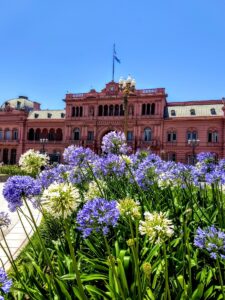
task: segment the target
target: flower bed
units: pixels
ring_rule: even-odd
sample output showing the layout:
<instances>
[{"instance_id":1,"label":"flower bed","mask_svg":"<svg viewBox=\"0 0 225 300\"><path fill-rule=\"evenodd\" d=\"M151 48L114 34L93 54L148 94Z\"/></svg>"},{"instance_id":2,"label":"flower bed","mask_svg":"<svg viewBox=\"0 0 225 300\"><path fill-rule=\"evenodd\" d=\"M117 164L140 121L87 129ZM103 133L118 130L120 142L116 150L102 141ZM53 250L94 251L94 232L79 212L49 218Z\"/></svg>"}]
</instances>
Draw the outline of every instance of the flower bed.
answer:
<instances>
[{"instance_id":1,"label":"flower bed","mask_svg":"<svg viewBox=\"0 0 225 300\"><path fill-rule=\"evenodd\" d=\"M42 228L37 228L30 209L29 221L33 223L36 233L37 240L35 244L31 244L17 265L12 261L12 273L13 287L8 295L2 290L5 299L21 299L26 297L30 299L147 299L225 299L225 288L224 284L225 272L225 208L223 187L225 180L225 159L217 162L212 154L199 154L197 166L188 166L178 163L162 161L158 156L145 152L138 152L130 155L123 134L114 132L106 136L103 140L104 155L98 156L89 149L71 146L64 151L65 164L47 168L34 179L27 176L20 176L9 179L4 188L4 194L10 208L21 212L28 201L32 201L35 209L39 209L43 216ZM0 221L1 226L7 225Z\"/></svg>"}]
</instances>

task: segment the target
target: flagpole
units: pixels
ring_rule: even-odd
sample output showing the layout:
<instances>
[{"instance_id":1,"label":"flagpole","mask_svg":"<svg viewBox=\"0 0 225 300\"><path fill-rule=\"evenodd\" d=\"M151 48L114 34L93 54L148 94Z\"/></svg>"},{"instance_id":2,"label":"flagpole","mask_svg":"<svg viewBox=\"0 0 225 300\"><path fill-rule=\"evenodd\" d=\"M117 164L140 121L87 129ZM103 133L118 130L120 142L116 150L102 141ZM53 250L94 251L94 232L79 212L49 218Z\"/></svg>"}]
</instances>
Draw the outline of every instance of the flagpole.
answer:
<instances>
[{"instance_id":1,"label":"flagpole","mask_svg":"<svg viewBox=\"0 0 225 300\"><path fill-rule=\"evenodd\" d=\"M115 47L115 42L113 45L113 59L112 72L112 80L114 83L114 61Z\"/></svg>"}]
</instances>

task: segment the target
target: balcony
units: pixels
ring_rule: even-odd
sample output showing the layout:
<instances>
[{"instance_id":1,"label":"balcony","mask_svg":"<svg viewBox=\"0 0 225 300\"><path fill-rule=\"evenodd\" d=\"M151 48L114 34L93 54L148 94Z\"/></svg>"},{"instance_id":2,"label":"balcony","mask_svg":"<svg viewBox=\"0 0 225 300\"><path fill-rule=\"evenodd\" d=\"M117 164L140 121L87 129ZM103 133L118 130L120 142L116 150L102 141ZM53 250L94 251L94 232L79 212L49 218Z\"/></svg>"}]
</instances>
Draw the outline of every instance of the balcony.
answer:
<instances>
[{"instance_id":1,"label":"balcony","mask_svg":"<svg viewBox=\"0 0 225 300\"><path fill-rule=\"evenodd\" d=\"M9 144L11 145L15 145L19 144L19 140L5 139L1 139L0 142L1 146L2 144L4 145L8 144L7 145Z\"/></svg>"},{"instance_id":2,"label":"balcony","mask_svg":"<svg viewBox=\"0 0 225 300\"><path fill-rule=\"evenodd\" d=\"M61 144L64 142L62 140L58 141L56 140L50 141L52 140L47 140L49 141L45 144ZM26 143L29 144L41 144L40 141L41 140L27 140Z\"/></svg>"}]
</instances>

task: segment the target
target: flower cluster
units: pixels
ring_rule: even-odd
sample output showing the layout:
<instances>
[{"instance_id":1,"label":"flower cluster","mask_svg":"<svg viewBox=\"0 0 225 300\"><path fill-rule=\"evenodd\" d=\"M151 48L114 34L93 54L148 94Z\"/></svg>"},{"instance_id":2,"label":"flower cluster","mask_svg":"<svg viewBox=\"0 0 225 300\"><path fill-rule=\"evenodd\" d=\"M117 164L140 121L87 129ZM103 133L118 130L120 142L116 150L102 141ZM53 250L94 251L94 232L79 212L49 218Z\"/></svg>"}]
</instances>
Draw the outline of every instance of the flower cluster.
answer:
<instances>
[{"instance_id":1,"label":"flower cluster","mask_svg":"<svg viewBox=\"0 0 225 300\"><path fill-rule=\"evenodd\" d=\"M103 153L108 154L110 153L115 154L125 154L129 152L130 150L126 143L126 138L124 133L115 131L111 131L103 137L102 144L102 149Z\"/></svg>"},{"instance_id":2,"label":"flower cluster","mask_svg":"<svg viewBox=\"0 0 225 300\"><path fill-rule=\"evenodd\" d=\"M23 154L21 156L19 160L19 164L23 170L24 170L29 173L34 174L38 174L42 167L47 165L49 161L49 157L45 154L41 154L41 153L32 149L29 150Z\"/></svg>"},{"instance_id":3,"label":"flower cluster","mask_svg":"<svg viewBox=\"0 0 225 300\"><path fill-rule=\"evenodd\" d=\"M4 227L8 227L10 225L11 221L9 217L8 213L4 212L0 212L0 229Z\"/></svg>"},{"instance_id":4,"label":"flower cluster","mask_svg":"<svg viewBox=\"0 0 225 300\"><path fill-rule=\"evenodd\" d=\"M129 216L133 219L140 219L141 215L140 210L140 203L130 198L126 198L124 199L119 201L118 206L119 212L120 210L120 215L125 217L129 217Z\"/></svg>"},{"instance_id":5,"label":"flower cluster","mask_svg":"<svg viewBox=\"0 0 225 300\"><path fill-rule=\"evenodd\" d=\"M3 268L0 268L0 291L1 291L5 294L9 293L10 289L12 285L12 280L8 278L8 277L6 273ZM2 299L4 299L3 296ZM1 300L1 295L0 298Z\"/></svg>"},{"instance_id":6,"label":"flower cluster","mask_svg":"<svg viewBox=\"0 0 225 300\"><path fill-rule=\"evenodd\" d=\"M43 205L44 207L56 217L61 217L65 218L73 213L78 207L81 201L80 198L79 192L77 188L73 187L71 183L52 183L44 192L42 197Z\"/></svg>"},{"instance_id":7,"label":"flower cluster","mask_svg":"<svg viewBox=\"0 0 225 300\"><path fill-rule=\"evenodd\" d=\"M125 174L126 168L126 164L124 160L119 156L114 154L110 154L105 157L101 157L97 160L95 162L93 166L93 170L96 176L96 177L107 176L113 176L111 175L121 176Z\"/></svg>"},{"instance_id":8,"label":"flower cluster","mask_svg":"<svg viewBox=\"0 0 225 300\"><path fill-rule=\"evenodd\" d=\"M43 188L47 188L48 186L54 182L58 182L61 183L67 181L71 167L67 165L59 164L58 165L54 167L48 168L40 173L38 179L39 177L40 184L41 184Z\"/></svg>"},{"instance_id":9,"label":"flower cluster","mask_svg":"<svg viewBox=\"0 0 225 300\"><path fill-rule=\"evenodd\" d=\"M149 239L150 242L160 243L164 242L173 235L174 231L173 229L174 227L172 224L171 220L167 219L164 213L160 212L159 213L155 212L151 213L149 212L145 212L144 214L145 218L145 221L140 221L139 230L141 235L146 235Z\"/></svg>"},{"instance_id":10,"label":"flower cluster","mask_svg":"<svg viewBox=\"0 0 225 300\"><path fill-rule=\"evenodd\" d=\"M32 178L33 177L27 176L11 176L6 182L3 189L3 194L8 203L9 210L13 212L18 208L16 207L21 207L23 204L23 197L30 199L35 196L39 195L41 191L41 187L39 181Z\"/></svg>"},{"instance_id":11,"label":"flower cluster","mask_svg":"<svg viewBox=\"0 0 225 300\"><path fill-rule=\"evenodd\" d=\"M93 232L99 232L104 234L102 235L107 235L111 226L115 227L119 218L119 211L117 207L117 201L108 201L103 198L95 198L95 199L88 201L84 206L78 213L77 218L78 229L82 232L84 238L86 238Z\"/></svg>"},{"instance_id":12,"label":"flower cluster","mask_svg":"<svg viewBox=\"0 0 225 300\"><path fill-rule=\"evenodd\" d=\"M223 259L225 259L225 233L221 231L214 226L210 226L212 227L208 227L204 230L199 227L196 232L196 234L194 240L194 245L199 248L207 250L209 253L211 258L216 259L219 257Z\"/></svg>"},{"instance_id":13,"label":"flower cluster","mask_svg":"<svg viewBox=\"0 0 225 300\"><path fill-rule=\"evenodd\" d=\"M65 162L72 166L82 167L86 167L91 164L96 159L96 155L95 154L91 149L87 148L79 147L72 145L70 146L64 150L63 157Z\"/></svg>"}]
</instances>

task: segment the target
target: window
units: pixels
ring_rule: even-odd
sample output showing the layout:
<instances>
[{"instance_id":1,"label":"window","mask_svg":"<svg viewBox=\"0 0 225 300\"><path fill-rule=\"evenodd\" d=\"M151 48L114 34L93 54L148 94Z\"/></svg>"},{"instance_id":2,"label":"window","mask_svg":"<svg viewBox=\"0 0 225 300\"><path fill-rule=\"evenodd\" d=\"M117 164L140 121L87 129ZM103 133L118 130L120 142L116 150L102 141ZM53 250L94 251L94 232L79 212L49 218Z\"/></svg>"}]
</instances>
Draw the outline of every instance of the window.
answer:
<instances>
[{"instance_id":1,"label":"window","mask_svg":"<svg viewBox=\"0 0 225 300\"><path fill-rule=\"evenodd\" d=\"M209 131L208 134L208 142L211 143L218 143L218 132L216 131Z\"/></svg>"},{"instance_id":2,"label":"window","mask_svg":"<svg viewBox=\"0 0 225 300\"><path fill-rule=\"evenodd\" d=\"M18 140L18 130L16 129L14 129L12 133L12 139L14 140Z\"/></svg>"},{"instance_id":3,"label":"window","mask_svg":"<svg viewBox=\"0 0 225 300\"><path fill-rule=\"evenodd\" d=\"M145 128L144 131L144 141L148 141L146 142L151 141L152 138L151 133L151 129L149 128Z\"/></svg>"},{"instance_id":4,"label":"window","mask_svg":"<svg viewBox=\"0 0 225 300\"><path fill-rule=\"evenodd\" d=\"M101 116L103 115L103 106L101 104L98 108L98 115Z\"/></svg>"},{"instance_id":5,"label":"window","mask_svg":"<svg viewBox=\"0 0 225 300\"><path fill-rule=\"evenodd\" d=\"M80 132L79 128L75 128L77 129L74 129L73 135L73 139L76 140L80 140Z\"/></svg>"},{"instance_id":6,"label":"window","mask_svg":"<svg viewBox=\"0 0 225 300\"><path fill-rule=\"evenodd\" d=\"M3 133L1 129L0 130L0 140L3 140Z\"/></svg>"},{"instance_id":7,"label":"window","mask_svg":"<svg viewBox=\"0 0 225 300\"><path fill-rule=\"evenodd\" d=\"M64 118L65 116L65 114L63 113L61 113L61 118Z\"/></svg>"},{"instance_id":8,"label":"window","mask_svg":"<svg viewBox=\"0 0 225 300\"><path fill-rule=\"evenodd\" d=\"M75 107L72 107L72 117L76 116L75 115Z\"/></svg>"},{"instance_id":9,"label":"window","mask_svg":"<svg viewBox=\"0 0 225 300\"><path fill-rule=\"evenodd\" d=\"M149 103L147 105L147 115L150 115L151 111L150 112L151 107Z\"/></svg>"},{"instance_id":10,"label":"window","mask_svg":"<svg viewBox=\"0 0 225 300\"><path fill-rule=\"evenodd\" d=\"M88 131L88 133L87 140L90 141L94 140L94 132L92 131Z\"/></svg>"},{"instance_id":11,"label":"window","mask_svg":"<svg viewBox=\"0 0 225 300\"><path fill-rule=\"evenodd\" d=\"M146 111L146 104L142 104L142 115L145 115Z\"/></svg>"},{"instance_id":12,"label":"window","mask_svg":"<svg viewBox=\"0 0 225 300\"><path fill-rule=\"evenodd\" d=\"M36 120L39 116L39 114L35 113L34 116Z\"/></svg>"},{"instance_id":13,"label":"window","mask_svg":"<svg viewBox=\"0 0 225 300\"><path fill-rule=\"evenodd\" d=\"M151 106L151 115L154 115L155 113L155 106L154 102Z\"/></svg>"},{"instance_id":14,"label":"window","mask_svg":"<svg viewBox=\"0 0 225 300\"><path fill-rule=\"evenodd\" d=\"M113 116L114 110L114 109L113 105L110 105L109 108L109 116Z\"/></svg>"},{"instance_id":15,"label":"window","mask_svg":"<svg viewBox=\"0 0 225 300\"><path fill-rule=\"evenodd\" d=\"M20 109L21 107L21 102L19 101L17 101L17 109Z\"/></svg>"},{"instance_id":16,"label":"window","mask_svg":"<svg viewBox=\"0 0 225 300\"><path fill-rule=\"evenodd\" d=\"M195 115L196 113L195 114L195 109L190 109L190 113L191 115Z\"/></svg>"},{"instance_id":17,"label":"window","mask_svg":"<svg viewBox=\"0 0 225 300\"><path fill-rule=\"evenodd\" d=\"M10 140L11 136L11 133L9 129L6 129L5 132L5 140Z\"/></svg>"},{"instance_id":18,"label":"window","mask_svg":"<svg viewBox=\"0 0 225 300\"><path fill-rule=\"evenodd\" d=\"M106 104L104 107L104 116L108 116L108 106Z\"/></svg>"},{"instance_id":19,"label":"window","mask_svg":"<svg viewBox=\"0 0 225 300\"><path fill-rule=\"evenodd\" d=\"M49 141L54 141L55 139L55 130L54 129L50 129L48 137Z\"/></svg>"},{"instance_id":20,"label":"window","mask_svg":"<svg viewBox=\"0 0 225 300\"><path fill-rule=\"evenodd\" d=\"M50 114L49 112L47 115L48 118L51 118L52 116L51 112Z\"/></svg>"},{"instance_id":21,"label":"window","mask_svg":"<svg viewBox=\"0 0 225 300\"><path fill-rule=\"evenodd\" d=\"M30 130L29 128L28 136L28 140L34 140L34 130L32 127Z\"/></svg>"},{"instance_id":22,"label":"window","mask_svg":"<svg viewBox=\"0 0 225 300\"><path fill-rule=\"evenodd\" d=\"M175 163L176 159L176 153L169 152L167 156L167 160L170 161L174 161Z\"/></svg>"},{"instance_id":23,"label":"window","mask_svg":"<svg viewBox=\"0 0 225 300\"><path fill-rule=\"evenodd\" d=\"M196 140L197 138L197 132L195 131L188 131L187 134L187 140L193 140L191 139Z\"/></svg>"},{"instance_id":24,"label":"window","mask_svg":"<svg viewBox=\"0 0 225 300\"><path fill-rule=\"evenodd\" d=\"M115 105L115 110L114 115L117 116L119 115L119 105Z\"/></svg>"},{"instance_id":25,"label":"window","mask_svg":"<svg viewBox=\"0 0 225 300\"><path fill-rule=\"evenodd\" d=\"M215 108L211 108L210 110L212 115L216 115L216 111Z\"/></svg>"},{"instance_id":26,"label":"window","mask_svg":"<svg viewBox=\"0 0 225 300\"><path fill-rule=\"evenodd\" d=\"M170 142L175 142L177 138L176 133L175 131L171 131L167 133L167 141Z\"/></svg>"},{"instance_id":27,"label":"window","mask_svg":"<svg viewBox=\"0 0 225 300\"><path fill-rule=\"evenodd\" d=\"M127 139L128 141L132 141L133 139L133 131L128 131L127 134Z\"/></svg>"},{"instance_id":28,"label":"window","mask_svg":"<svg viewBox=\"0 0 225 300\"><path fill-rule=\"evenodd\" d=\"M79 114L81 118L83 115L83 107L80 107L80 114Z\"/></svg>"},{"instance_id":29,"label":"window","mask_svg":"<svg viewBox=\"0 0 225 300\"><path fill-rule=\"evenodd\" d=\"M175 110L171 110L171 116L176 116L176 114Z\"/></svg>"}]
</instances>

